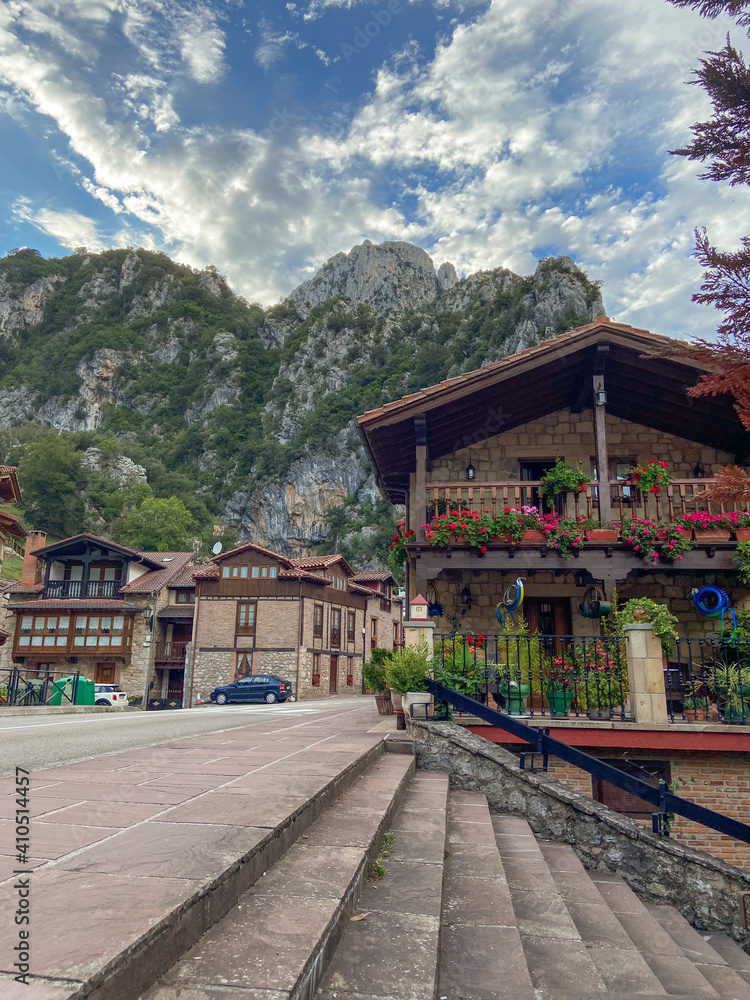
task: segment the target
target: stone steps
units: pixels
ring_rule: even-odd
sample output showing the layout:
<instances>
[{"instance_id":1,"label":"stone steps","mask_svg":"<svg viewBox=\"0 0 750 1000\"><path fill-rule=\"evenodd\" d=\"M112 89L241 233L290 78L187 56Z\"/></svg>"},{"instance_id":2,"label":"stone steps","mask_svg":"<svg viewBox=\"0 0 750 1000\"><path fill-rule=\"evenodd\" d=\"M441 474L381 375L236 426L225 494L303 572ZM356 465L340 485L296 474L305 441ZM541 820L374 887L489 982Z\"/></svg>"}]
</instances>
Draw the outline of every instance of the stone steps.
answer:
<instances>
[{"instance_id":1,"label":"stone steps","mask_svg":"<svg viewBox=\"0 0 750 1000\"><path fill-rule=\"evenodd\" d=\"M750 1000L750 959L728 936L699 934L671 907L643 903L617 875L586 871L570 846L538 840L522 817L492 815L483 794L448 789L448 775L414 770L413 759L401 753L385 754L345 792L202 939L141 1000L494 1000ZM381 872L370 870L388 828L395 835Z\"/></svg>"},{"instance_id":2,"label":"stone steps","mask_svg":"<svg viewBox=\"0 0 750 1000\"><path fill-rule=\"evenodd\" d=\"M228 996L243 1000L262 997L266 1000L299 1000L311 998L366 882L368 872L414 772L413 756L386 753L341 795L258 881L240 897L236 906L216 924L143 996L143 1000L220 1000Z\"/></svg>"}]
</instances>

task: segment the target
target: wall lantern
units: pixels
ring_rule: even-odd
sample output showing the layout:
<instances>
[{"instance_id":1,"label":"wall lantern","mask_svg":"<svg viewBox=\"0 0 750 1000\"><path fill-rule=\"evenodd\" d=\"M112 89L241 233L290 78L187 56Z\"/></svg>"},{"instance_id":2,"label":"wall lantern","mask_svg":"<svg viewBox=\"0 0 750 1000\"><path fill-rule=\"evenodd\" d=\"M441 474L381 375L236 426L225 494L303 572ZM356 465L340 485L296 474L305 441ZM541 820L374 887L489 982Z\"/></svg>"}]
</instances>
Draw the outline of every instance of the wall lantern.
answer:
<instances>
[{"instance_id":1,"label":"wall lantern","mask_svg":"<svg viewBox=\"0 0 750 1000\"><path fill-rule=\"evenodd\" d=\"M705 478L706 474L705 468L704 468L699 459L693 469L693 474L694 478Z\"/></svg>"},{"instance_id":2,"label":"wall lantern","mask_svg":"<svg viewBox=\"0 0 750 1000\"><path fill-rule=\"evenodd\" d=\"M464 613L470 609L472 605L472 595L470 589L467 584L461 591L460 596L461 603L464 609Z\"/></svg>"},{"instance_id":3,"label":"wall lantern","mask_svg":"<svg viewBox=\"0 0 750 1000\"><path fill-rule=\"evenodd\" d=\"M470 481L474 480L476 475L476 469L472 464L469 456L469 463L467 466L465 471L467 480Z\"/></svg>"},{"instance_id":4,"label":"wall lantern","mask_svg":"<svg viewBox=\"0 0 750 1000\"><path fill-rule=\"evenodd\" d=\"M143 610L143 616L146 622L150 622L153 617L153 609L148 604Z\"/></svg>"},{"instance_id":5,"label":"wall lantern","mask_svg":"<svg viewBox=\"0 0 750 1000\"><path fill-rule=\"evenodd\" d=\"M575 571L574 578L576 587L586 587L589 582L589 572L586 570L580 569Z\"/></svg>"},{"instance_id":6,"label":"wall lantern","mask_svg":"<svg viewBox=\"0 0 750 1000\"><path fill-rule=\"evenodd\" d=\"M605 406L607 402L607 392L602 388L598 388L595 394L596 406Z\"/></svg>"}]
</instances>

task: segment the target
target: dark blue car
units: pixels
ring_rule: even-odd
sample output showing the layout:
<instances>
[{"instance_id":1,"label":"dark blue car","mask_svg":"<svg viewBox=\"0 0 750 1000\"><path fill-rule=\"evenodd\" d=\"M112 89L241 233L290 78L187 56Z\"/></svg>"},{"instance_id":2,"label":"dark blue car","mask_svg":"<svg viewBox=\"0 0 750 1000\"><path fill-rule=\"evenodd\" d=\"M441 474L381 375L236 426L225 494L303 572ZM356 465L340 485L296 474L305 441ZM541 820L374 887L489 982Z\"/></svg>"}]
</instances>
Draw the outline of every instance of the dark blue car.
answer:
<instances>
[{"instance_id":1,"label":"dark blue car","mask_svg":"<svg viewBox=\"0 0 750 1000\"><path fill-rule=\"evenodd\" d=\"M254 675L240 678L235 683L220 686L213 690L210 695L211 701L221 705L233 702L265 701L267 703L284 702L292 697L292 688L290 683L269 675Z\"/></svg>"}]
</instances>

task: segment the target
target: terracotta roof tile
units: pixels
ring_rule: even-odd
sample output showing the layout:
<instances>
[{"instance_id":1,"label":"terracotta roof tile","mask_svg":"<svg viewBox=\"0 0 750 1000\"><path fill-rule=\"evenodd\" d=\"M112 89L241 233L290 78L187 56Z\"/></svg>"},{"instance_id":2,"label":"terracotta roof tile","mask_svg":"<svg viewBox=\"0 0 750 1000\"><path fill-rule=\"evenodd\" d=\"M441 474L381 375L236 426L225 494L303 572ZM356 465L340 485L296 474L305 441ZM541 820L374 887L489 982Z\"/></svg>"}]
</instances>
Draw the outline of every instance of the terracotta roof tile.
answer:
<instances>
[{"instance_id":1,"label":"terracotta roof tile","mask_svg":"<svg viewBox=\"0 0 750 1000\"><path fill-rule=\"evenodd\" d=\"M194 567L190 566L187 566L175 575L173 579L170 580L169 585L170 588L189 587L194 587L195 583L193 577Z\"/></svg>"},{"instance_id":2,"label":"terracotta roof tile","mask_svg":"<svg viewBox=\"0 0 750 1000\"><path fill-rule=\"evenodd\" d=\"M41 593L44 589L44 584L42 583L27 585L21 584L20 581L11 581L11 592L15 594L16 593L24 594L25 593Z\"/></svg>"},{"instance_id":3,"label":"terracotta roof tile","mask_svg":"<svg viewBox=\"0 0 750 1000\"><path fill-rule=\"evenodd\" d=\"M166 564L161 568L144 574L122 587L120 592L124 594L145 593L157 592L171 583L172 579L183 572L194 557L194 552L179 552L139 553L139 555L146 556Z\"/></svg>"},{"instance_id":4,"label":"terracotta roof tile","mask_svg":"<svg viewBox=\"0 0 750 1000\"><path fill-rule=\"evenodd\" d=\"M353 582L366 581L381 581L383 582L391 580L395 585L397 581L396 581L393 575L390 571L367 571L356 573L352 579Z\"/></svg>"},{"instance_id":5,"label":"terracotta roof tile","mask_svg":"<svg viewBox=\"0 0 750 1000\"><path fill-rule=\"evenodd\" d=\"M220 572L217 566L201 566L194 569L192 574L194 581L206 579L218 579L220 576Z\"/></svg>"},{"instance_id":6,"label":"terracotta roof tile","mask_svg":"<svg viewBox=\"0 0 750 1000\"><path fill-rule=\"evenodd\" d=\"M288 567L293 566L293 561L287 557L268 549L262 547L250 542L247 542L231 550L213 557L213 562L219 563L231 556L248 550L252 550L269 557Z\"/></svg>"},{"instance_id":7,"label":"terracotta roof tile","mask_svg":"<svg viewBox=\"0 0 750 1000\"><path fill-rule=\"evenodd\" d=\"M280 570L278 574L278 578L283 579L288 579L307 580L328 585L331 583L330 578L323 575L310 572L300 568L287 569Z\"/></svg>"},{"instance_id":8,"label":"terracotta roof tile","mask_svg":"<svg viewBox=\"0 0 750 1000\"><path fill-rule=\"evenodd\" d=\"M29 531L21 524L19 517L4 510L0 510L0 526L4 529L6 533L18 538L25 538L29 535Z\"/></svg>"},{"instance_id":9,"label":"terracotta roof tile","mask_svg":"<svg viewBox=\"0 0 750 1000\"><path fill-rule=\"evenodd\" d=\"M124 613L136 613L144 611L141 606L114 599L43 599L32 602L12 603L8 605L9 610L14 611L67 610L72 612L77 609L84 610L103 610L120 611Z\"/></svg>"},{"instance_id":10,"label":"terracotta roof tile","mask_svg":"<svg viewBox=\"0 0 750 1000\"><path fill-rule=\"evenodd\" d=\"M170 605L158 612L157 619L169 620L179 618L194 618L194 613L195 605L191 603L178 604Z\"/></svg>"},{"instance_id":11,"label":"terracotta roof tile","mask_svg":"<svg viewBox=\"0 0 750 1000\"><path fill-rule=\"evenodd\" d=\"M314 569L319 568L325 569L339 562L351 576L354 572L343 555L339 554L332 554L330 555L313 556L296 558L292 560L295 566L302 568Z\"/></svg>"}]
</instances>

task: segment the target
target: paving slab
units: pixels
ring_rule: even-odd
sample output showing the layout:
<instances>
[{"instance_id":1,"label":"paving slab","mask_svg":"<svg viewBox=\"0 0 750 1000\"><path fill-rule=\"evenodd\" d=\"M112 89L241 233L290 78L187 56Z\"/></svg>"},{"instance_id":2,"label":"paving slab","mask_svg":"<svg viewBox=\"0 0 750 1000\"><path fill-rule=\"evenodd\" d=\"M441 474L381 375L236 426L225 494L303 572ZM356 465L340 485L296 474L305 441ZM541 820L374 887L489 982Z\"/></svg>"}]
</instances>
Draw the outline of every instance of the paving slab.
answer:
<instances>
[{"instance_id":1,"label":"paving slab","mask_svg":"<svg viewBox=\"0 0 750 1000\"><path fill-rule=\"evenodd\" d=\"M279 717L223 734L209 734L167 745L128 751L35 772L31 775L32 845L40 848L32 880L35 944L32 954L33 975L84 983L107 968L108 1000L132 1000L136 988L128 970L163 965L164 948L178 954L191 946L314 821L318 813L379 755L384 736L367 732L378 721L374 708L346 708L311 722ZM12 911L14 858L3 849L14 810L13 782L0 782L0 922ZM344 850L330 856L317 892L322 896L326 878L333 885ZM0 925L0 972L9 966L6 942L13 940L12 927ZM62 1000L71 990L57 981L33 987L50 991L49 1000ZM30 987L23 987L25 1000L38 1000Z\"/></svg>"}]
</instances>

